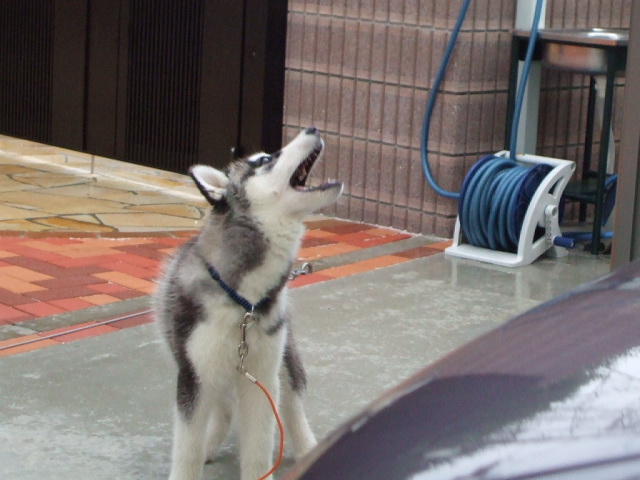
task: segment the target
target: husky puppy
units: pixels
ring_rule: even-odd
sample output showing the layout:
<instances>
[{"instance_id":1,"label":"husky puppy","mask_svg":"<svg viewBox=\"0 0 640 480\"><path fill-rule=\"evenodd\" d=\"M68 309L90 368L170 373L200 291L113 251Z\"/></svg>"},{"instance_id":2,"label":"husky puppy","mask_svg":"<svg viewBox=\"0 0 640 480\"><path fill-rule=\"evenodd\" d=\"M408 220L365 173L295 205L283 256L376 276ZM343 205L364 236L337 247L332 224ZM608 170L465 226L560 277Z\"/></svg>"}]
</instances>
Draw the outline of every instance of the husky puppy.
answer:
<instances>
[{"instance_id":1,"label":"husky puppy","mask_svg":"<svg viewBox=\"0 0 640 480\"><path fill-rule=\"evenodd\" d=\"M306 186L309 172L322 155L324 144L315 127L310 127L300 133L290 144L273 154L259 153L233 163L223 171L202 165L192 166L190 174L212 208L200 233L183 245L166 265L153 301L156 317L178 365L175 423L170 480L201 479L205 461L213 457L226 436L232 417L239 431L241 479L255 480L268 472L272 466L275 436L275 417L263 392L241 373L247 371L267 388L277 402L295 455L300 457L316 444L303 410L300 396L306 385L306 377L292 338L286 295L286 283L304 233L303 217L334 202L342 192L342 183L330 182L314 188ZM240 326L251 309L251 328L245 327L247 351L240 370L239 347L243 330Z\"/></svg>"}]
</instances>

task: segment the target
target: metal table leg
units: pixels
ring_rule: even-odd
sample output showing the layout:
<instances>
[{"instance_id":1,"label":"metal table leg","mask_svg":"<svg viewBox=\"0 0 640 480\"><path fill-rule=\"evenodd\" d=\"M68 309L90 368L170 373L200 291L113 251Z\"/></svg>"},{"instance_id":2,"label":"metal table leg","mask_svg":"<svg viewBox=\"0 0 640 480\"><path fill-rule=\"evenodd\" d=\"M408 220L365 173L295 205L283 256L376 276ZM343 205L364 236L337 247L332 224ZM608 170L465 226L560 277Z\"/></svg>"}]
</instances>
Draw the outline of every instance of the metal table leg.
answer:
<instances>
[{"instance_id":1,"label":"metal table leg","mask_svg":"<svg viewBox=\"0 0 640 480\"><path fill-rule=\"evenodd\" d=\"M589 87L589 92L587 110L587 118L585 138L585 143L582 170L582 180L585 181L590 177L591 165L591 161L593 153L593 147L594 121L596 97L597 96L596 87L596 82L595 77L590 76ZM585 222L586 218L588 202L584 201L581 201L579 211L579 222Z\"/></svg>"},{"instance_id":2,"label":"metal table leg","mask_svg":"<svg viewBox=\"0 0 640 480\"><path fill-rule=\"evenodd\" d=\"M612 119L613 101L615 82L615 62L612 60L608 62L608 68L606 78L605 98L603 115L600 147L599 162L597 172L597 183L593 229L591 250L591 254L598 255L600 246L604 197L604 192L609 145L611 127Z\"/></svg>"}]
</instances>

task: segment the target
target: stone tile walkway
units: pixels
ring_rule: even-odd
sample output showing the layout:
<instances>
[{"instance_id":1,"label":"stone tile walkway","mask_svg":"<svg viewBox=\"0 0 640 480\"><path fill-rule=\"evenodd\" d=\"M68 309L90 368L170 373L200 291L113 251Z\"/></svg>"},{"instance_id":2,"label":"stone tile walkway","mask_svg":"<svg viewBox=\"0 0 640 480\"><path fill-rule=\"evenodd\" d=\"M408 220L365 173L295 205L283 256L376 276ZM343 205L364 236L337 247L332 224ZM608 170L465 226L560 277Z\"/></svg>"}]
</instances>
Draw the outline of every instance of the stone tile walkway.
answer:
<instances>
[{"instance_id":1,"label":"stone tile walkway","mask_svg":"<svg viewBox=\"0 0 640 480\"><path fill-rule=\"evenodd\" d=\"M99 233L122 232L148 232L198 229L207 209L207 204L188 177L113 160L101 158L91 160L90 156L0 135L0 232L95 232Z\"/></svg>"}]
</instances>

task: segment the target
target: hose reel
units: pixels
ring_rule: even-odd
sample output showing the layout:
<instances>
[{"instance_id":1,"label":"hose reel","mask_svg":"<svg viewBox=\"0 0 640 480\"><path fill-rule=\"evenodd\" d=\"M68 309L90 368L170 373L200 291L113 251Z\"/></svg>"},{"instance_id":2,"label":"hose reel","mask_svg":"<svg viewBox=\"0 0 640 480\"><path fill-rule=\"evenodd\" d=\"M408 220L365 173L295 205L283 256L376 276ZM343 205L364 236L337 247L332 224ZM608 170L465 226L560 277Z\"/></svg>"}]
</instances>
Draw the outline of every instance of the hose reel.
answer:
<instances>
[{"instance_id":1,"label":"hose reel","mask_svg":"<svg viewBox=\"0 0 640 480\"><path fill-rule=\"evenodd\" d=\"M516 155L515 162L507 150L482 158L471 168L464 181L460 198L452 247L445 249L445 254L511 267L528 265L545 252L551 257L562 257L568 254L566 248L573 247L573 240L562 236L559 225L559 208L562 194L575 169L575 163L571 161L526 154Z\"/></svg>"}]
</instances>

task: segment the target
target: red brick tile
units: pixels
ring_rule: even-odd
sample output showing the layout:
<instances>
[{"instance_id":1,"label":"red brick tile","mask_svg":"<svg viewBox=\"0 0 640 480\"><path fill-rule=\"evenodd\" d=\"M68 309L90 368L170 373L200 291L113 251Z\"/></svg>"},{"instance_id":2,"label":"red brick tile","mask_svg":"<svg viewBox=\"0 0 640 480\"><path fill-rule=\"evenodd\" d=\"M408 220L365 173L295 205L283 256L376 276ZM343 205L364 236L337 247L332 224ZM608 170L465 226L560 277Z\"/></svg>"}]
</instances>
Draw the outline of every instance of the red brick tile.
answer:
<instances>
[{"instance_id":1,"label":"red brick tile","mask_svg":"<svg viewBox=\"0 0 640 480\"><path fill-rule=\"evenodd\" d=\"M104 281L92 275L84 275L82 276L70 275L68 276L62 276L53 279L36 282L33 282L37 285L50 289L61 289L66 287L81 286L87 286L102 283L104 283Z\"/></svg>"},{"instance_id":2,"label":"red brick tile","mask_svg":"<svg viewBox=\"0 0 640 480\"><path fill-rule=\"evenodd\" d=\"M8 306L13 306L31 302L34 300L28 296L15 293L6 290L0 287L0 304Z\"/></svg>"},{"instance_id":3,"label":"red brick tile","mask_svg":"<svg viewBox=\"0 0 640 480\"><path fill-rule=\"evenodd\" d=\"M22 245L15 245L12 249L13 252L20 255L50 263L54 263L65 258L58 254L54 253L27 247Z\"/></svg>"},{"instance_id":4,"label":"red brick tile","mask_svg":"<svg viewBox=\"0 0 640 480\"><path fill-rule=\"evenodd\" d=\"M5 276L12 277L25 282L31 283L51 279L51 277L49 276L33 270L19 266L11 265L0 268L0 275Z\"/></svg>"},{"instance_id":5,"label":"red brick tile","mask_svg":"<svg viewBox=\"0 0 640 480\"><path fill-rule=\"evenodd\" d=\"M332 243L334 244L315 246L316 247L302 248L298 253L298 260L305 261L333 256L358 250L360 248L343 243Z\"/></svg>"},{"instance_id":6,"label":"red brick tile","mask_svg":"<svg viewBox=\"0 0 640 480\"><path fill-rule=\"evenodd\" d=\"M103 283L88 286L88 288L96 292L100 293L113 295L113 294L129 290L128 288L114 283L109 283L103 280Z\"/></svg>"},{"instance_id":7,"label":"red brick tile","mask_svg":"<svg viewBox=\"0 0 640 480\"><path fill-rule=\"evenodd\" d=\"M157 267L160 263L160 261L156 259L152 259L132 254L126 253L119 257L118 257L120 262L125 262L139 267L148 268L153 268Z\"/></svg>"},{"instance_id":8,"label":"red brick tile","mask_svg":"<svg viewBox=\"0 0 640 480\"><path fill-rule=\"evenodd\" d=\"M312 230L317 229L323 230L337 226L341 226L349 222L332 218L324 218L326 219L307 221L305 224L308 230Z\"/></svg>"},{"instance_id":9,"label":"red brick tile","mask_svg":"<svg viewBox=\"0 0 640 480\"><path fill-rule=\"evenodd\" d=\"M69 238L66 236L64 237L55 237L43 239L44 242L54 245L60 246L64 245L81 244L84 242L80 239L74 238Z\"/></svg>"},{"instance_id":10,"label":"red brick tile","mask_svg":"<svg viewBox=\"0 0 640 480\"><path fill-rule=\"evenodd\" d=\"M84 257L72 258L62 257L62 259L55 259L50 262L54 264L66 268L82 267L87 266L113 262L115 258L119 257L117 253L113 255L88 256Z\"/></svg>"},{"instance_id":11,"label":"red brick tile","mask_svg":"<svg viewBox=\"0 0 640 480\"><path fill-rule=\"evenodd\" d=\"M342 222L336 225L322 228L324 230L339 235L352 233L356 232L360 232L365 230L369 230L376 227L374 227L368 224L364 224L347 222Z\"/></svg>"},{"instance_id":12,"label":"red brick tile","mask_svg":"<svg viewBox=\"0 0 640 480\"><path fill-rule=\"evenodd\" d=\"M154 267L149 267L148 269L151 274L152 274L150 278L151 279L156 279L161 275L162 271L163 264L160 262Z\"/></svg>"},{"instance_id":13,"label":"red brick tile","mask_svg":"<svg viewBox=\"0 0 640 480\"><path fill-rule=\"evenodd\" d=\"M56 314L63 313L67 310L64 309L48 303L49 302L35 302L16 306L17 309L27 313L35 317L43 317Z\"/></svg>"},{"instance_id":14,"label":"red brick tile","mask_svg":"<svg viewBox=\"0 0 640 480\"><path fill-rule=\"evenodd\" d=\"M389 228L377 227L367 231L369 233L373 235L387 236L401 234L401 232L397 230ZM413 236L409 234L408 234L408 236Z\"/></svg>"},{"instance_id":15,"label":"red brick tile","mask_svg":"<svg viewBox=\"0 0 640 480\"><path fill-rule=\"evenodd\" d=\"M89 265L72 268L66 268L47 262L28 257L29 256L18 256L7 259L8 263L30 269L53 277L68 276L77 276L88 275L103 271L105 270L96 265Z\"/></svg>"},{"instance_id":16,"label":"red brick tile","mask_svg":"<svg viewBox=\"0 0 640 480\"><path fill-rule=\"evenodd\" d=\"M26 240L33 239L40 239L61 238L69 238L69 230L64 230L54 231L50 230L48 231L42 231L22 232ZM83 238L95 238L100 232L85 232L73 231L73 237L77 239Z\"/></svg>"},{"instance_id":17,"label":"red brick tile","mask_svg":"<svg viewBox=\"0 0 640 480\"><path fill-rule=\"evenodd\" d=\"M137 290L148 295L153 295L155 292L157 287L156 283L149 283L149 284L136 289Z\"/></svg>"},{"instance_id":18,"label":"red brick tile","mask_svg":"<svg viewBox=\"0 0 640 480\"><path fill-rule=\"evenodd\" d=\"M167 246L172 247L177 247L183 244L190 237L194 236L194 232L185 232L185 234L182 238L164 237L154 238L153 244L158 248L165 249Z\"/></svg>"},{"instance_id":19,"label":"red brick tile","mask_svg":"<svg viewBox=\"0 0 640 480\"><path fill-rule=\"evenodd\" d=\"M124 273L132 276L137 278L144 279L154 278L156 276L156 272L146 268L141 267L124 262L119 261L114 263L102 264L102 265L106 270Z\"/></svg>"},{"instance_id":20,"label":"red brick tile","mask_svg":"<svg viewBox=\"0 0 640 480\"><path fill-rule=\"evenodd\" d=\"M95 291L92 290L85 286L78 286L74 287L66 287L58 289L45 289L41 291L33 292L29 293L29 296L40 301L49 301L67 298L72 298L95 294Z\"/></svg>"},{"instance_id":21,"label":"red brick tile","mask_svg":"<svg viewBox=\"0 0 640 480\"><path fill-rule=\"evenodd\" d=\"M353 241L359 241L365 239L380 238L376 235L368 232L370 231L364 230L357 231L343 234L335 234L331 237L328 238L335 242L340 242L349 243Z\"/></svg>"},{"instance_id":22,"label":"red brick tile","mask_svg":"<svg viewBox=\"0 0 640 480\"><path fill-rule=\"evenodd\" d=\"M63 309L67 311L75 311L94 306L94 305L88 302L82 300L78 298L64 298L66 299L52 300L49 303Z\"/></svg>"},{"instance_id":23,"label":"red brick tile","mask_svg":"<svg viewBox=\"0 0 640 480\"><path fill-rule=\"evenodd\" d=\"M114 249L107 247L94 246L87 244L81 247L70 249L58 250L59 253L68 258L77 259L85 258L110 257L116 258L123 254Z\"/></svg>"},{"instance_id":24,"label":"red brick tile","mask_svg":"<svg viewBox=\"0 0 640 480\"><path fill-rule=\"evenodd\" d=\"M128 274L119 272L107 272L95 274L95 276L102 279L128 288L140 290L147 287L154 285L153 282L143 279L137 278Z\"/></svg>"},{"instance_id":25,"label":"red brick tile","mask_svg":"<svg viewBox=\"0 0 640 480\"><path fill-rule=\"evenodd\" d=\"M310 230L312 231L307 231L304 238L319 238L326 239L330 237L334 237L336 235L333 233L322 230Z\"/></svg>"},{"instance_id":26,"label":"red brick tile","mask_svg":"<svg viewBox=\"0 0 640 480\"><path fill-rule=\"evenodd\" d=\"M346 240L344 239L340 240L345 243L362 248L368 248L376 246L390 243L410 238L410 235L404 234L400 234L385 236L370 235L365 232L360 232L364 234L361 238L354 237Z\"/></svg>"},{"instance_id":27,"label":"red brick tile","mask_svg":"<svg viewBox=\"0 0 640 480\"><path fill-rule=\"evenodd\" d=\"M0 231L0 248L4 248L5 245L12 245L23 242L26 240L20 236L22 232L12 231Z\"/></svg>"},{"instance_id":28,"label":"red brick tile","mask_svg":"<svg viewBox=\"0 0 640 480\"><path fill-rule=\"evenodd\" d=\"M335 241L328 238L314 237L305 236L302 242L302 248L307 248L316 246L325 245L336 243Z\"/></svg>"},{"instance_id":29,"label":"red brick tile","mask_svg":"<svg viewBox=\"0 0 640 480\"><path fill-rule=\"evenodd\" d=\"M70 268L64 268L65 275L76 276L81 276L90 275L104 271L104 268L97 264L91 264L87 265Z\"/></svg>"},{"instance_id":30,"label":"red brick tile","mask_svg":"<svg viewBox=\"0 0 640 480\"><path fill-rule=\"evenodd\" d=\"M33 316L26 313L10 306L0 305L0 324L5 324L14 322L18 321L22 321L33 318Z\"/></svg>"},{"instance_id":31,"label":"red brick tile","mask_svg":"<svg viewBox=\"0 0 640 480\"><path fill-rule=\"evenodd\" d=\"M111 296L115 297L121 300L125 300L133 298L138 298L147 294L147 291L143 290L124 289L123 291L111 293Z\"/></svg>"},{"instance_id":32,"label":"red brick tile","mask_svg":"<svg viewBox=\"0 0 640 480\"><path fill-rule=\"evenodd\" d=\"M36 293L39 291L45 291L44 288L29 282L21 280L17 278L10 276L6 276L0 275L0 285L2 285L2 288L13 293L20 294L29 294Z\"/></svg>"},{"instance_id":33,"label":"red brick tile","mask_svg":"<svg viewBox=\"0 0 640 480\"><path fill-rule=\"evenodd\" d=\"M119 299L113 296L105 294L95 294L91 295L80 297L80 299L90 303L97 306L104 305L117 302Z\"/></svg>"},{"instance_id":34,"label":"red brick tile","mask_svg":"<svg viewBox=\"0 0 640 480\"><path fill-rule=\"evenodd\" d=\"M67 271L61 267L52 264L38 259L23 255L12 257L13 258L6 259L7 263L26 268L54 277L65 274Z\"/></svg>"},{"instance_id":35,"label":"red brick tile","mask_svg":"<svg viewBox=\"0 0 640 480\"><path fill-rule=\"evenodd\" d=\"M165 259L168 256L159 249L165 249L168 247L166 245L158 244L151 244L153 245L137 246L131 246L119 247L118 250L131 254L145 258L152 259L152 260L161 261Z\"/></svg>"}]
</instances>

